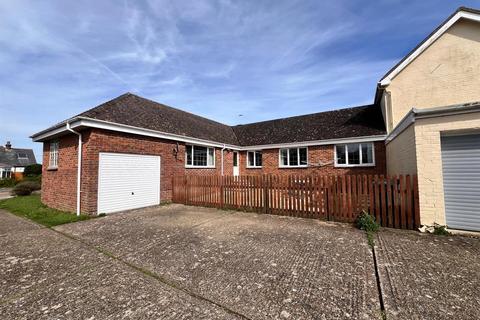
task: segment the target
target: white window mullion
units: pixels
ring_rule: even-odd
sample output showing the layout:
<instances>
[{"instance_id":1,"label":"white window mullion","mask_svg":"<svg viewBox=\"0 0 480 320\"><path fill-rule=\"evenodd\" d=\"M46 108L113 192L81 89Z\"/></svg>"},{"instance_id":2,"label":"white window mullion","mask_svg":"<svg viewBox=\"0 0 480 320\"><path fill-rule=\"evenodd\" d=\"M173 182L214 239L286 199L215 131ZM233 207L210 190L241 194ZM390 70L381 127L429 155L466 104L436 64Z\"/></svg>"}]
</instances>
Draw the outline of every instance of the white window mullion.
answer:
<instances>
[{"instance_id":1,"label":"white window mullion","mask_svg":"<svg viewBox=\"0 0 480 320\"><path fill-rule=\"evenodd\" d=\"M363 151L362 153L362 145L360 142L359 147L359 151L360 155L359 153L360 164L363 164L362 155Z\"/></svg>"},{"instance_id":2,"label":"white window mullion","mask_svg":"<svg viewBox=\"0 0 480 320\"><path fill-rule=\"evenodd\" d=\"M348 145L345 145L345 153L346 165L349 165L349 158L348 154L349 156L348 149Z\"/></svg>"}]
</instances>

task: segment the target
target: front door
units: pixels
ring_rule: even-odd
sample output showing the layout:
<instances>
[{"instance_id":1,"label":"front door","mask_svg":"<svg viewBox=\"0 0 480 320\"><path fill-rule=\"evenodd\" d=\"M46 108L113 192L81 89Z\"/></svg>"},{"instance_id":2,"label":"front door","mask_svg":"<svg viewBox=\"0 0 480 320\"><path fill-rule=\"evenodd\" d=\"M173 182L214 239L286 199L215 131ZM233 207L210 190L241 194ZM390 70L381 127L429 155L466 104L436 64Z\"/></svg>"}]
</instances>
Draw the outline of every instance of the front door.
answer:
<instances>
[{"instance_id":1,"label":"front door","mask_svg":"<svg viewBox=\"0 0 480 320\"><path fill-rule=\"evenodd\" d=\"M239 163L238 152L234 151L233 154L233 175L235 176L239 176Z\"/></svg>"}]
</instances>

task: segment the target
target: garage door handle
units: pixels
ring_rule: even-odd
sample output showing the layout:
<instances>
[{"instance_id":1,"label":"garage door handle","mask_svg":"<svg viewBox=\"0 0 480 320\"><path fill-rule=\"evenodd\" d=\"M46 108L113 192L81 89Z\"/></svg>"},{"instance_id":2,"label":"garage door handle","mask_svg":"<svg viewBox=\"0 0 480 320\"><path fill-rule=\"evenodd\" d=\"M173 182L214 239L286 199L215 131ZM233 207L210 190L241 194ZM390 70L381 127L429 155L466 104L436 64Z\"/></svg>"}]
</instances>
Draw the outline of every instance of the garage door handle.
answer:
<instances>
[{"instance_id":1,"label":"garage door handle","mask_svg":"<svg viewBox=\"0 0 480 320\"><path fill-rule=\"evenodd\" d=\"M134 192L131 192L132 195L134 195Z\"/></svg>"}]
</instances>

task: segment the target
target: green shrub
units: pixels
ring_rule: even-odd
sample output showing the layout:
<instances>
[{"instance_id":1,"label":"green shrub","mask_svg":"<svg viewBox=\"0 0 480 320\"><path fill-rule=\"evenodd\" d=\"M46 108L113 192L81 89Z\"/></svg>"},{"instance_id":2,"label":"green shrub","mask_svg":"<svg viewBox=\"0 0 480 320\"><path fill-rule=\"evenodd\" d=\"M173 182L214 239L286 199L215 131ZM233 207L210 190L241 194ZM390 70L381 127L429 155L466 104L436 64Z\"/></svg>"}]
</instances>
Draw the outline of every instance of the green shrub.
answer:
<instances>
[{"instance_id":1,"label":"green shrub","mask_svg":"<svg viewBox=\"0 0 480 320\"><path fill-rule=\"evenodd\" d=\"M15 186L17 180L9 178L7 179L1 179L0 182L0 188L7 188Z\"/></svg>"},{"instance_id":2,"label":"green shrub","mask_svg":"<svg viewBox=\"0 0 480 320\"><path fill-rule=\"evenodd\" d=\"M42 165L40 164L33 164L25 167L24 172L23 171L24 176L34 176L41 175L42 173Z\"/></svg>"},{"instance_id":3,"label":"green shrub","mask_svg":"<svg viewBox=\"0 0 480 320\"><path fill-rule=\"evenodd\" d=\"M30 175L28 176L24 176L22 180L22 182L27 181L31 181L38 182L41 186L42 175Z\"/></svg>"},{"instance_id":4,"label":"green shrub","mask_svg":"<svg viewBox=\"0 0 480 320\"><path fill-rule=\"evenodd\" d=\"M435 225L434 228L433 234L438 235L450 235L450 233L446 230L446 226L439 225Z\"/></svg>"},{"instance_id":5,"label":"green shrub","mask_svg":"<svg viewBox=\"0 0 480 320\"><path fill-rule=\"evenodd\" d=\"M41 188L39 183L34 181L24 181L19 183L13 188L12 193L13 194L19 196L23 196L30 195L33 191L40 190L40 188Z\"/></svg>"},{"instance_id":6,"label":"green shrub","mask_svg":"<svg viewBox=\"0 0 480 320\"><path fill-rule=\"evenodd\" d=\"M374 232L378 231L380 226L379 225L375 220L375 218L367 212L363 211L358 217L356 221L356 224L359 229L364 230L368 232Z\"/></svg>"}]
</instances>

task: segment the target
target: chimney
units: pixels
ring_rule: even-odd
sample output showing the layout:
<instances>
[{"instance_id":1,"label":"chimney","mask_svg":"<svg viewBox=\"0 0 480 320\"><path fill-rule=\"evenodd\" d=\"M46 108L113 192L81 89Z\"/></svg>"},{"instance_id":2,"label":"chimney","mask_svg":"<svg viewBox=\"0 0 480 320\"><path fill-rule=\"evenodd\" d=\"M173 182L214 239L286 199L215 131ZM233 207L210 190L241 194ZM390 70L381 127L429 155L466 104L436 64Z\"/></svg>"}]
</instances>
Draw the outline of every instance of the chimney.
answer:
<instances>
[{"instance_id":1,"label":"chimney","mask_svg":"<svg viewBox=\"0 0 480 320\"><path fill-rule=\"evenodd\" d=\"M7 141L5 145L6 150L10 150L11 148L11 142L9 141Z\"/></svg>"}]
</instances>

